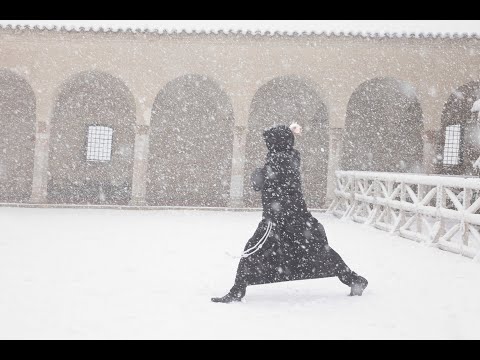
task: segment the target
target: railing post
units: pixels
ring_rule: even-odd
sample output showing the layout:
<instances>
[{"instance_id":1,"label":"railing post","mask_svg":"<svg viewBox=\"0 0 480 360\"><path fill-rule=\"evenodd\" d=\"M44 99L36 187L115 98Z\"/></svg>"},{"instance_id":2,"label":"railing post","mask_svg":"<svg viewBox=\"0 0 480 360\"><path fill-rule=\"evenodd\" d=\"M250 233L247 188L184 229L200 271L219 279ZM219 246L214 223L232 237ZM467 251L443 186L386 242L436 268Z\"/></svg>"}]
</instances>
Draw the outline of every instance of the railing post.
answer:
<instances>
[{"instance_id":1,"label":"railing post","mask_svg":"<svg viewBox=\"0 0 480 360\"><path fill-rule=\"evenodd\" d=\"M373 182L374 186L373 199L373 210L369 218L367 219L366 224L370 225L375 224L378 214L379 214L380 206L378 202L378 198L380 197L381 189L379 181L377 177L374 177Z\"/></svg>"},{"instance_id":2,"label":"railing post","mask_svg":"<svg viewBox=\"0 0 480 360\"><path fill-rule=\"evenodd\" d=\"M335 172L334 175L334 179L335 179L334 183L334 187L332 197L332 201L330 205L327 210L327 213L333 213L339 201L339 197L335 192L335 191L339 191L341 190L338 185L339 185L339 177L338 172Z\"/></svg>"},{"instance_id":3,"label":"railing post","mask_svg":"<svg viewBox=\"0 0 480 360\"><path fill-rule=\"evenodd\" d=\"M416 214L416 229L417 233L421 235L423 230L423 217L424 215L419 213L418 210L420 206L420 202L421 202L425 195L425 186L421 184L417 184L418 189L417 192Z\"/></svg>"},{"instance_id":4,"label":"railing post","mask_svg":"<svg viewBox=\"0 0 480 360\"><path fill-rule=\"evenodd\" d=\"M387 211L386 209L385 223L386 223L393 228L394 224L392 222L392 214L393 210L391 206L390 198L393 193L393 186L394 182L392 180L388 180L390 181L387 181L387 187L386 206Z\"/></svg>"},{"instance_id":5,"label":"railing post","mask_svg":"<svg viewBox=\"0 0 480 360\"><path fill-rule=\"evenodd\" d=\"M431 243L434 244L438 243L442 236L446 233L445 226L445 222L441 214L440 209L445 208L446 202L444 191L444 185L437 185L436 208L436 218L437 222L435 224L436 231L431 235Z\"/></svg>"},{"instance_id":6,"label":"railing post","mask_svg":"<svg viewBox=\"0 0 480 360\"><path fill-rule=\"evenodd\" d=\"M354 174L351 174L348 176L347 185L349 182L350 186L350 202L347 201L348 205L349 204L343 218L350 218L352 217L355 210L356 204L356 200L355 196L356 190L356 182L357 180Z\"/></svg>"},{"instance_id":7,"label":"railing post","mask_svg":"<svg viewBox=\"0 0 480 360\"><path fill-rule=\"evenodd\" d=\"M391 233L394 233L400 230L400 228L404 225L406 220L404 219L406 218L405 214L405 210L403 206L406 200L406 189L405 182L401 180L400 187L400 204L401 202L399 213L399 217L396 224L394 226L391 231Z\"/></svg>"},{"instance_id":8,"label":"railing post","mask_svg":"<svg viewBox=\"0 0 480 360\"><path fill-rule=\"evenodd\" d=\"M468 208L470 207L471 203L472 191L470 188L464 187L464 198L463 200L462 219L461 229L462 233L462 254L465 255L467 251L469 243L469 228L470 224L468 224L465 220L465 214Z\"/></svg>"}]
</instances>

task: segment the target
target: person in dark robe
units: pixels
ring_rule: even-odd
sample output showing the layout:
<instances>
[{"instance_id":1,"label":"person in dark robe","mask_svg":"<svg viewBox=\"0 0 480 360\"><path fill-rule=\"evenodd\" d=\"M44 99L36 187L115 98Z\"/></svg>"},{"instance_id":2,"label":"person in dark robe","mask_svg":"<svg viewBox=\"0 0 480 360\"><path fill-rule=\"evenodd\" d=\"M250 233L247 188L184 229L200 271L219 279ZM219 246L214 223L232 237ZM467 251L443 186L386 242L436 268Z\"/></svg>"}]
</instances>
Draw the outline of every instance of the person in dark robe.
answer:
<instances>
[{"instance_id":1,"label":"person in dark robe","mask_svg":"<svg viewBox=\"0 0 480 360\"><path fill-rule=\"evenodd\" d=\"M295 134L301 133L301 126L293 123L290 127L283 125L276 126L264 131L263 135L268 151L264 167L255 170L251 177L252 186L257 191L261 191L263 211L262 218L253 236L248 240L238 266L234 285L225 296L212 298L212 302L228 303L241 300L245 295L247 286L288 281L333 277L338 277L341 282L350 287L350 296L361 295L368 284L367 280L350 269L338 254L329 246L324 226L308 211L302 192L300 169L300 154L294 147Z\"/></svg>"}]
</instances>

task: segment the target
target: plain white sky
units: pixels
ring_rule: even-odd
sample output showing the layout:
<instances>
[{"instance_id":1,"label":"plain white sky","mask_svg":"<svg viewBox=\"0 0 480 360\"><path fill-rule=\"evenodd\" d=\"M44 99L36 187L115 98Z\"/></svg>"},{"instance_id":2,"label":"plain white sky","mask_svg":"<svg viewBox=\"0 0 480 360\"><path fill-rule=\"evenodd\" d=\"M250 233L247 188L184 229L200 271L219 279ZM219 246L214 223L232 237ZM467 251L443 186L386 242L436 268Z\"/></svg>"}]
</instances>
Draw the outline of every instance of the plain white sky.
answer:
<instances>
[{"instance_id":1,"label":"plain white sky","mask_svg":"<svg viewBox=\"0 0 480 360\"><path fill-rule=\"evenodd\" d=\"M55 26L77 27L110 28L114 29L127 28L155 29L171 31L175 30L198 31L238 30L247 31L262 31L312 32L340 32L369 33L401 33L416 34L423 33L446 34L461 33L476 34L480 33L480 20L0 20L0 25L37 25L50 27Z\"/></svg>"}]
</instances>

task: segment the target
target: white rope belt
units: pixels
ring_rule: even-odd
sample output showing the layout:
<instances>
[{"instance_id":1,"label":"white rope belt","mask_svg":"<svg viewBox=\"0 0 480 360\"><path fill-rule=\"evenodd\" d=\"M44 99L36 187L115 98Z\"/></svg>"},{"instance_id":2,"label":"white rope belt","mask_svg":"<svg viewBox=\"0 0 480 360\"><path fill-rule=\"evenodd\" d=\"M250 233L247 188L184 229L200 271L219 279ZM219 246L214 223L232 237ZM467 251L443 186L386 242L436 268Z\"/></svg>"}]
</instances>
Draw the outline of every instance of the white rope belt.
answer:
<instances>
[{"instance_id":1,"label":"white rope belt","mask_svg":"<svg viewBox=\"0 0 480 360\"><path fill-rule=\"evenodd\" d=\"M248 257L252 255L262 248L262 247L268 238L271 232L273 226L271 222L269 222L267 226L267 229L265 233L259 241L252 247L246 250L242 253L241 257L244 258Z\"/></svg>"}]
</instances>

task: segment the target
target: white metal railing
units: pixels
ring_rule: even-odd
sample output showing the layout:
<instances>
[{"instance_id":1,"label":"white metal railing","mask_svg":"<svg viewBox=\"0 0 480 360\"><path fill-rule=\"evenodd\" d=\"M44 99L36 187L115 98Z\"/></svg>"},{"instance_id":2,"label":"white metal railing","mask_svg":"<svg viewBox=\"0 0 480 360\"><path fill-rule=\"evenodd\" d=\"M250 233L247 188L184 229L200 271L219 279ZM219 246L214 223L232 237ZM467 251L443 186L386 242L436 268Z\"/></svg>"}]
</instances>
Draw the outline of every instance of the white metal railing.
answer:
<instances>
[{"instance_id":1,"label":"white metal railing","mask_svg":"<svg viewBox=\"0 0 480 360\"><path fill-rule=\"evenodd\" d=\"M335 198L327 211L339 217L350 219L411 239L470 257L480 262L480 178L453 177L437 175L419 175L415 174L347 171L336 171Z\"/></svg>"}]
</instances>

